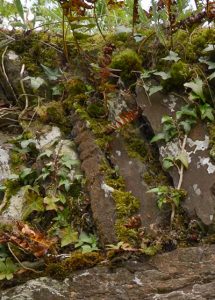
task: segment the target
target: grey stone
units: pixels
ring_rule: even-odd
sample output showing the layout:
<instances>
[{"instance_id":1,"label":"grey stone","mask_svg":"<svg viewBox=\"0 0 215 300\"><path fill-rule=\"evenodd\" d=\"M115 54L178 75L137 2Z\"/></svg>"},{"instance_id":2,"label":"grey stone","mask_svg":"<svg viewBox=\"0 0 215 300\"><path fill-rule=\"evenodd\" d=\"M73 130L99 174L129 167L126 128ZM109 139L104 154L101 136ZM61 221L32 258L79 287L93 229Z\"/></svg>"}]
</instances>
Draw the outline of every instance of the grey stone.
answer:
<instances>
[{"instance_id":1,"label":"grey stone","mask_svg":"<svg viewBox=\"0 0 215 300\"><path fill-rule=\"evenodd\" d=\"M126 261L123 267L118 267L111 269L107 266L97 266L90 269L81 270L73 272L70 277L61 282L53 279L44 277L29 281L19 286L1 292L1 300L36 300L40 299L51 300L64 300L62 299L75 300L136 300L142 299L149 300L211 300L215 299L215 245L202 247L180 248L171 252L157 255L157 256L140 261L134 260ZM132 270L128 267L132 265Z\"/></svg>"},{"instance_id":2,"label":"grey stone","mask_svg":"<svg viewBox=\"0 0 215 300\"><path fill-rule=\"evenodd\" d=\"M213 187L215 183L215 163L210 159L209 150L208 152L209 138L208 133L205 126L200 121L192 130L187 140L185 149L189 158L189 165L188 169L184 171L182 187L189 193L182 205L186 210L191 218L197 216L206 225L210 225L214 223L215 209L215 196L213 192ZM161 130L161 119L163 115L169 115L174 117L177 110L181 109L181 106L186 104L182 98L171 94L167 96L160 93L157 93L150 97L150 102L143 89L139 86L137 86L137 104L144 108L143 113L144 116L147 120L155 134L159 133ZM162 143L158 143L161 159L168 155L176 156L180 150L177 141L174 140L166 144ZM179 176L177 170L172 170L170 174L173 180L174 186L177 187Z\"/></svg>"}]
</instances>

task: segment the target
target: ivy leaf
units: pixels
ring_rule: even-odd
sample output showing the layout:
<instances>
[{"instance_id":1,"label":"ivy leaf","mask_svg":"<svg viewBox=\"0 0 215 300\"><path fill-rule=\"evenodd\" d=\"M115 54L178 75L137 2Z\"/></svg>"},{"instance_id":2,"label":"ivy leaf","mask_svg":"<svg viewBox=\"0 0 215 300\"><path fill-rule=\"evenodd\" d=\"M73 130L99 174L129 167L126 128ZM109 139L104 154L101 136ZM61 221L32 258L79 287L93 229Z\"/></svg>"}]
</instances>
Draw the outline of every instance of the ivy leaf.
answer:
<instances>
[{"instance_id":1,"label":"ivy leaf","mask_svg":"<svg viewBox=\"0 0 215 300\"><path fill-rule=\"evenodd\" d=\"M81 241L83 243L87 243L91 244L92 242L92 241L91 237L84 232L81 232L80 236L79 237L79 241Z\"/></svg>"},{"instance_id":2,"label":"ivy leaf","mask_svg":"<svg viewBox=\"0 0 215 300\"><path fill-rule=\"evenodd\" d=\"M30 80L31 88L32 86L33 90L38 90L40 87L41 86L44 84L45 84L45 80L40 77L34 77L28 76L23 79L24 80Z\"/></svg>"},{"instance_id":3,"label":"ivy leaf","mask_svg":"<svg viewBox=\"0 0 215 300\"><path fill-rule=\"evenodd\" d=\"M54 96L61 95L62 94L62 90L63 90L62 86L58 85L57 85L53 87L52 88L52 95Z\"/></svg>"},{"instance_id":4,"label":"ivy leaf","mask_svg":"<svg viewBox=\"0 0 215 300\"><path fill-rule=\"evenodd\" d=\"M61 161L62 165L66 166L69 170L70 168L71 170L72 166L77 166L79 163L79 161L75 159L71 159L69 156L65 155L63 157L62 155Z\"/></svg>"},{"instance_id":5,"label":"ivy leaf","mask_svg":"<svg viewBox=\"0 0 215 300\"><path fill-rule=\"evenodd\" d=\"M172 196L172 200L177 208L178 206L179 208L180 201L180 197L178 197L174 196L173 198Z\"/></svg>"},{"instance_id":6,"label":"ivy leaf","mask_svg":"<svg viewBox=\"0 0 215 300\"><path fill-rule=\"evenodd\" d=\"M208 65L208 70L211 70L215 69L215 62L207 61L204 62Z\"/></svg>"},{"instance_id":7,"label":"ivy leaf","mask_svg":"<svg viewBox=\"0 0 215 300\"><path fill-rule=\"evenodd\" d=\"M192 120L188 119L190 120L181 121L179 124L180 128L181 126L182 128L187 135L191 130L192 128L192 125L196 124L196 121Z\"/></svg>"},{"instance_id":8,"label":"ivy leaf","mask_svg":"<svg viewBox=\"0 0 215 300\"><path fill-rule=\"evenodd\" d=\"M167 80L167 79L171 78L171 77L170 73L162 72L154 72L154 75L156 75L160 76L163 80Z\"/></svg>"},{"instance_id":9,"label":"ivy leaf","mask_svg":"<svg viewBox=\"0 0 215 300\"><path fill-rule=\"evenodd\" d=\"M6 186L2 185L0 185L0 192L4 192L6 190Z\"/></svg>"},{"instance_id":10,"label":"ivy leaf","mask_svg":"<svg viewBox=\"0 0 215 300\"><path fill-rule=\"evenodd\" d=\"M165 140L165 134L163 133L158 133L158 134L154 136L151 140L151 143L157 142L163 140Z\"/></svg>"},{"instance_id":11,"label":"ivy leaf","mask_svg":"<svg viewBox=\"0 0 215 300\"><path fill-rule=\"evenodd\" d=\"M160 188L158 187L154 188L153 188L147 191L147 193L158 193L160 190Z\"/></svg>"},{"instance_id":12,"label":"ivy leaf","mask_svg":"<svg viewBox=\"0 0 215 300\"><path fill-rule=\"evenodd\" d=\"M150 96L158 92L159 90L160 92L163 88L163 87L159 85L160 86L153 86L149 88L149 96Z\"/></svg>"},{"instance_id":13,"label":"ivy leaf","mask_svg":"<svg viewBox=\"0 0 215 300\"><path fill-rule=\"evenodd\" d=\"M27 219L30 214L35 211L39 212L43 212L44 210L43 199L42 197L38 197L36 201L26 205L23 210L22 214L22 218L23 220Z\"/></svg>"},{"instance_id":14,"label":"ivy leaf","mask_svg":"<svg viewBox=\"0 0 215 300\"><path fill-rule=\"evenodd\" d=\"M190 88L194 93L195 94L202 100L205 101L205 97L203 93L203 82L200 78L196 78L196 79L193 80L195 81L188 82L184 84L184 86Z\"/></svg>"},{"instance_id":15,"label":"ivy leaf","mask_svg":"<svg viewBox=\"0 0 215 300\"><path fill-rule=\"evenodd\" d=\"M34 139L27 139L29 140L24 140L20 142L20 144L23 149L27 148L30 144L34 144L35 146L36 142Z\"/></svg>"},{"instance_id":16,"label":"ivy leaf","mask_svg":"<svg viewBox=\"0 0 215 300\"><path fill-rule=\"evenodd\" d=\"M180 58L177 53L176 53L172 51L170 51L168 57L167 55L164 59L163 57L162 60L171 61L172 61L176 62L180 60Z\"/></svg>"},{"instance_id":17,"label":"ivy leaf","mask_svg":"<svg viewBox=\"0 0 215 300\"><path fill-rule=\"evenodd\" d=\"M175 158L178 162L179 161L183 164L186 169L188 168L189 164L189 160L188 153L184 150Z\"/></svg>"},{"instance_id":18,"label":"ivy leaf","mask_svg":"<svg viewBox=\"0 0 215 300\"><path fill-rule=\"evenodd\" d=\"M168 123L173 123L173 118L167 115L164 115L163 117L162 115L161 124Z\"/></svg>"},{"instance_id":19,"label":"ivy leaf","mask_svg":"<svg viewBox=\"0 0 215 300\"><path fill-rule=\"evenodd\" d=\"M210 80L213 80L211 79L215 78L215 72L213 72L210 76L206 77Z\"/></svg>"},{"instance_id":20,"label":"ivy leaf","mask_svg":"<svg viewBox=\"0 0 215 300\"><path fill-rule=\"evenodd\" d=\"M64 204L66 203L66 199L64 195L60 193L58 196L59 197L59 201L63 204Z\"/></svg>"},{"instance_id":21,"label":"ivy leaf","mask_svg":"<svg viewBox=\"0 0 215 300\"><path fill-rule=\"evenodd\" d=\"M45 205L46 203L46 210L53 210L57 211L58 210L58 206L56 204L60 199L54 196L46 196L43 201L44 203Z\"/></svg>"},{"instance_id":22,"label":"ivy leaf","mask_svg":"<svg viewBox=\"0 0 215 300\"><path fill-rule=\"evenodd\" d=\"M178 120L182 118L183 116L187 116L192 117L195 119L197 119L197 115L196 110L195 108L191 107L188 105L184 106L183 106L180 111L177 111L176 114L176 119Z\"/></svg>"},{"instance_id":23,"label":"ivy leaf","mask_svg":"<svg viewBox=\"0 0 215 300\"><path fill-rule=\"evenodd\" d=\"M53 69L50 68L42 64L41 65L42 67L49 80L54 81L58 79L60 76L61 78L62 73L59 68Z\"/></svg>"},{"instance_id":24,"label":"ivy leaf","mask_svg":"<svg viewBox=\"0 0 215 300\"><path fill-rule=\"evenodd\" d=\"M204 49L203 50L202 52L206 53L205 52L215 51L215 45L211 44L207 44L209 45Z\"/></svg>"},{"instance_id":25,"label":"ivy leaf","mask_svg":"<svg viewBox=\"0 0 215 300\"><path fill-rule=\"evenodd\" d=\"M164 158L163 163L164 170L165 169L167 170L174 166L174 161L173 157L172 157L168 156L170 157Z\"/></svg>"},{"instance_id":26,"label":"ivy leaf","mask_svg":"<svg viewBox=\"0 0 215 300\"><path fill-rule=\"evenodd\" d=\"M23 182L24 180L24 184L31 183L33 183L36 178L36 174L35 170L34 170L30 168L27 168L23 169L19 176L19 177Z\"/></svg>"},{"instance_id":27,"label":"ivy leaf","mask_svg":"<svg viewBox=\"0 0 215 300\"><path fill-rule=\"evenodd\" d=\"M199 108L201 115L201 119L203 120L207 118L211 121L215 121L214 120L213 108L207 103L204 104L199 106Z\"/></svg>"},{"instance_id":28,"label":"ivy leaf","mask_svg":"<svg viewBox=\"0 0 215 300\"><path fill-rule=\"evenodd\" d=\"M36 181L40 181L41 179L44 180L51 174L51 170L49 168L45 167L46 168L42 168L42 170L41 174L37 177Z\"/></svg>"},{"instance_id":29,"label":"ivy leaf","mask_svg":"<svg viewBox=\"0 0 215 300\"><path fill-rule=\"evenodd\" d=\"M144 70L143 74L142 72L140 76L141 78L142 79L146 79L151 77L151 75L157 70Z\"/></svg>"},{"instance_id":30,"label":"ivy leaf","mask_svg":"<svg viewBox=\"0 0 215 300\"><path fill-rule=\"evenodd\" d=\"M61 240L61 247L63 247L73 243L77 242L78 238L78 232L73 230L71 227L72 226L69 226L61 230L60 234Z\"/></svg>"},{"instance_id":31,"label":"ivy leaf","mask_svg":"<svg viewBox=\"0 0 215 300\"><path fill-rule=\"evenodd\" d=\"M67 179L62 179L64 178L60 179L60 181L58 187L62 186L62 184L67 192L70 190L71 185L71 181Z\"/></svg>"},{"instance_id":32,"label":"ivy leaf","mask_svg":"<svg viewBox=\"0 0 215 300\"><path fill-rule=\"evenodd\" d=\"M39 155L38 158L46 157L50 158L53 152L54 151L52 151L49 149L46 150Z\"/></svg>"}]
</instances>

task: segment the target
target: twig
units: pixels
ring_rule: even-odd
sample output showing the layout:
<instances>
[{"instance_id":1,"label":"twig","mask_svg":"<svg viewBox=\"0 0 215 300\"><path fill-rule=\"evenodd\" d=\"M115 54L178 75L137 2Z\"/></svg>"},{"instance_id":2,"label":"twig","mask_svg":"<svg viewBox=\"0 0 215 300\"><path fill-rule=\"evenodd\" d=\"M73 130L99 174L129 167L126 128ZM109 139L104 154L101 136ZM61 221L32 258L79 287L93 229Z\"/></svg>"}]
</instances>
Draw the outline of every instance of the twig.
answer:
<instances>
[{"instance_id":1,"label":"twig","mask_svg":"<svg viewBox=\"0 0 215 300\"><path fill-rule=\"evenodd\" d=\"M21 76L20 83L21 87L23 94L22 94L25 98L25 107L22 112L21 112L19 116L19 120L21 120L22 117L25 113L29 105L29 101L28 94L26 92L24 85L23 78L23 74L25 69L25 65L23 63L20 73L20 78Z\"/></svg>"},{"instance_id":2,"label":"twig","mask_svg":"<svg viewBox=\"0 0 215 300\"><path fill-rule=\"evenodd\" d=\"M9 250L12 255L20 265L23 269L31 271L38 274L41 273L43 272L41 271L37 271L34 269L24 266L21 261L20 261L12 250L10 246L10 244L8 241L7 245Z\"/></svg>"},{"instance_id":3,"label":"twig","mask_svg":"<svg viewBox=\"0 0 215 300\"><path fill-rule=\"evenodd\" d=\"M183 179L184 170L184 166L182 162L181 163L180 168L176 163L175 165L177 168L179 176L179 179L178 184L176 188L178 190L180 190L182 185ZM176 208L175 203L171 203L171 208L172 206L170 221L171 226L172 226L175 215L175 210ZM185 148L187 139L187 135L185 135L183 139L182 145L180 142L179 145L180 143L181 152L185 151Z\"/></svg>"},{"instance_id":4,"label":"twig","mask_svg":"<svg viewBox=\"0 0 215 300\"><path fill-rule=\"evenodd\" d=\"M1 63L2 67L2 70L5 78L10 88L14 98L16 102L17 104L18 102L18 100L15 93L13 88L10 82L5 69L4 60L5 55L8 48L8 47L7 45L4 51L3 51Z\"/></svg>"},{"instance_id":5,"label":"twig","mask_svg":"<svg viewBox=\"0 0 215 300\"><path fill-rule=\"evenodd\" d=\"M105 42L106 40L106 39L101 29L100 24L99 24L97 15L96 10L96 3L95 1L94 8L94 16L97 27L101 35L104 40Z\"/></svg>"}]
</instances>

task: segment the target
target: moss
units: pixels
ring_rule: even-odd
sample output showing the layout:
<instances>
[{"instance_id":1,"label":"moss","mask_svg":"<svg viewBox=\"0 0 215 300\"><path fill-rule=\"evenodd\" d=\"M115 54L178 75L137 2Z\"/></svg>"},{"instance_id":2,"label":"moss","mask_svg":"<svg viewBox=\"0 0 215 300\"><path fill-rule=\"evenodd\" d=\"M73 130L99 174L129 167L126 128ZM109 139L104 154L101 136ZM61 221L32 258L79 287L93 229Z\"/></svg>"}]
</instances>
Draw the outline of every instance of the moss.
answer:
<instances>
[{"instance_id":1,"label":"moss","mask_svg":"<svg viewBox=\"0 0 215 300\"><path fill-rule=\"evenodd\" d=\"M39 32L35 33L32 31L29 35L20 34L16 34L16 42L10 45L10 49L14 50L17 54L21 56L21 60L22 64L25 64L26 68L30 75L34 76L38 76L44 73L41 67L41 63L51 68L56 68L59 64L59 57L58 53L55 48L50 46L51 43L55 43L57 42L53 37L50 42L50 35L43 32Z\"/></svg>"},{"instance_id":2,"label":"moss","mask_svg":"<svg viewBox=\"0 0 215 300\"><path fill-rule=\"evenodd\" d=\"M82 183L80 181L77 180L73 181L73 182L70 189L70 193L72 197L77 198L78 198L82 190Z\"/></svg>"},{"instance_id":3,"label":"moss","mask_svg":"<svg viewBox=\"0 0 215 300\"><path fill-rule=\"evenodd\" d=\"M131 136L128 135L126 139L126 145L128 153L130 157L139 159L144 162L145 162L147 155L148 151L147 150L146 145L143 139L141 140L139 137Z\"/></svg>"},{"instance_id":4,"label":"moss","mask_svg":"<svg viewBox=\"0 0 215 300\"><path fill-rule=\"evenodd\" d=\"M77 269L89 268L94 266L103 260L104 260L104 258L100 253L96 252L87 253L83 254L79 252L76 252L72 254L70 258L66 259L63 261L56 263L48 263L46 270L46 274L57 279L63 279L71 275L72 271L79 270Z\"/></svg>"},{"instance_id":5,"label":"moss","mask_svg":"<svg viewBox=\"0 0 215 300\"><path fill-rule=\"evenodd\" d=\"M99 103L94 103L90 104L87 108L87 111L90 117L94 118L98 118L101 117L105 115L105 110L103 105Z\"/></svg>"},{"instance_id":6,"label":"moss","mask_svg":"<svg viewBox=\"0 0 215 300\"><path fill-rule=\"evenodd\" d=\"M125 184L124 179L120 176L117 178L111 178L106 176L105 182L108 183L106 184L112 187L115 189L120 190L124 190L125 188Z\"/></svg>"},{"instance_id":7,"label":"moss","mask_svg":"<svg viewBox=\"0 0 215 300\"><path fill-rule=\"evenodd\" d=\"M120 217L130 216L136 212L139 209L140 205L140 201L135 197L130 193L132 192L128 192L116 190L112 194L116 204L116 208L117 216Z\"/></svg>"},{"instance_id":8,"label":"moss","mask_svg":"<svg viewBox=\"0 0 215 300\"><path fill-rule=\"evenodd\" d=\"M121 70L120 75L122 80L125 84L129 85L135 82L137 78L137 76L131 71L141 71L142 69L142 63L140 58L134 50L130 49L126 49L112 57L112 61L110 65L111 68L115 69L119 69Z\"/></svg>"},{"instance_id":9,"label":"moss","mask_svg":"<svg viewBox=\"0 0 215 300\"><path fill-rule=\"evenodd\" d=\"M162 250L162 248L161 243L160 245L159 243L154 245L148 246L144 246L141 250L141 252L148 256L154 256Z\"/></svg>"},{"instance_id":10,"label":"moss","mask_svg":"<svg viewBox=\"0 0 215 300\"><path fill-rule=\"evenodd\" d=\"M24 158L22 154L13 150L11 150L10 155L10 164L13 171L18 171L20 170L20 166L24 163Z\"/></svg>"},{"instance_id":11,"label":"moss","mask_svg":"<svg viewBox=\"0 0 215 300\"><path fill-rule=\"evenodd\" d=\"M117 237L119 241L127 242L131 244L136 246L138 241L139 237L137 229L130 229L125 226L129 219L133 214L137 212L140 206L140 201L129 192L125 191L125 182L123 178L117 174L117 171L111 168L106 162L101 163L101 170L104 174L105 178L105 182L110 186L114 188L114 193L113 191L112 196L115 202L116 208L116 216L115 229Z\"/></svg>"},{"instance_id":12,"label":"moss","mask_svg":"<svg viewBox=\"0 0 215 300\"><path fill-rule=\"evenodd\" d=\"M121 241L130 243L132 245L136 246L138 242L139 237L138 230L134 228L128 228L124 225L128 222L129 217L130 217L137 212L140 206L140 201L129 192L128 192L121 190L115 190L112 194L116 207L116 217L115 228L116 234L119 240Z\"/></svg>"},{"instance_id":13,"label":"moss","mask_svg":"<svg viewBox=\"0 0 215 300\"><path fill-rule=\"evenodd\" d=\"M162 184L168 184L168 180L166 176L161 167L159 159L156 158L156 155L146 142L143 139L139 132L137 132L135 128L131 125L126 127L126 131L122 131L122 135L123 135L129 157L137 159L143 162L146 170L143 174L142 176L144 181L151 187Z\"/></svg>"},{"instance_id":14,"label":"moss","mask_svg":"<svg viewBox=\"0 0 215 300\"><path fill-rule=\"evenodd\" d=\"M79 78L77 77L73 77L65 83L65 85L66 89L69 94L70 97L73 97L78 95L81 94L85 93L87 90L85 83Z\"/></svg>"},{"instance_id":15,"label":"moss","mask_svg":"<svg viewBox=\"0 0 215 300\"><path fill-rule=\"evenodd\" d=\"M139 242L139 238L138 229L128 228L124 225L127 223L127 218L123 218L121 219L117 219L115 223L115 231L117 236L119 240L132 245L136 247Z\"/></svg>"},{"instance_id":16,"label":"moss","mask_svg":"<svg viewBox=\"0 0 215 300\"><path fill-rule=\"evenodd\" d=\"M209 146L210 144L210 155L213 160L215 160L215 122L211 123L213 124L208 125L209 135L210 141Z\"/></svg>"},{"instance_id":17,"label":"moss","mask_svg":"<svg viewBox=\"0 0 215 300\"><path fill-rule=\"evenodd\" d=\"M185 63L183 63L180 59L180 61L173 63L170 70L171 78L171 82L174 87L176 87L180 86L188 80L190 72L189 65Z\"/></svg>"},{"instance_id":18,"label":"moss","mask_svg":"<svg viewBox=\"0 0 215 300\"><path fill-rule=\"evenodd\" d=\"M173 35L173 39L174 51L178 53L181 58L185 61L190 62L197 62L198 58L202 55L202 51L209 43L213 43L215 39L215 30L212 28L199 28L194 30L190 33L184 30L179 30Z\"/></svg>"},{"instance_id":19,"label":"moss","mask_svg":"<svg viewBox=\"0 0 215 300\"><path fill-rule=\"evenodd\" d=\"M86 121L87 125L92 131L96 138L96 142L98 146L102 149L105 149L108 143L112 140L112 136L106 134L106 130L109 123L108 122L106 119L99 119L90 117L88 113L85 108L83 108L80 104L76 103L74 103L74 106L73 106L80 117L81 119Z\"/></svg>"},{"instance_id":20,"label":"moss","mask_svg":"<svg viewBox=\"0 0 215 300\"><path fill-rule=\"evenodd\" d=\"M55 101L53 101L49 103L40 107L37 111L38 114L42 122L46 123L50 123L65 126L67 126L67 121L64 110L62 106L62 103Z\"/></svg>"},{"instance_id":21,"label":"moss","mask_svg":"<svg viewBox=\"0 0 215 300\"><path fill-rule=\"evenodd\" d=\"M74 107L74 103L77 103L81 105L79 106L83 106L85 105L88 98L87 95L86 95L82 93L83 94L79 94L75 96L69 97L63 101L63 106L65 110L69 111L73 109Z\"/></svg>"}]
</instances>

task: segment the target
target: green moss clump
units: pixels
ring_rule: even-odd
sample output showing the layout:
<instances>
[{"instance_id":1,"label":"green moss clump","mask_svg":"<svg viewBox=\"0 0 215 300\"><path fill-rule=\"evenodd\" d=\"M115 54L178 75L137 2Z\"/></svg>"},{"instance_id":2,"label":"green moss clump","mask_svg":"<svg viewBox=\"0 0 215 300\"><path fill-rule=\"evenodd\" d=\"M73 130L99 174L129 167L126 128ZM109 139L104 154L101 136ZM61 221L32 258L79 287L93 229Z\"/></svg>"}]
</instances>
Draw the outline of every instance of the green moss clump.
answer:
<instances>
[{"instance_id":1,"label":"green moss clump","mask_svg":"<svg viewBox=\"0 0 215 300\"><path fill-rule=\"evenodd\" d=\"M116 235L119 241L127 242L134 246L136 246L138 242L139 236L137 229L131 229L126 227L125 225L128 221L128 220L133 214L137 212L140 206L140 201L129 192L125 191L125 182L123 178L117 174L116 170L111 169L104 161L101 166L101 170L104 174L105 178L105 183L114 188L114 193L113 191L112 196L115 202L116 208L116 218L115 227Z\"/></svg>"},{"instance_id":2,"label":"green moss clump","mask_svg":"<svg viewBox=\"0 0 215 300\"><path fill-rule=\"evenodd\" d=\"M142 62L140 58L136 52L131 49L126 49L112 57L112 61L110 65L111 68L115 69L119 69L121 70L120 75L122 80L125 84L129 85L135 82L137 77L134 75L136 74L131 71L141 71L142 69Z\"/></svg>"},{"instance_id":3,"label":"green moss clump","mask_svg":"<svg viewBox=\"0 0 215 300\"><path fill-rule=\"evenodd\" d=\"M170 70L171 79L171 83L174 87L178 87L183 85L183 83L184 83L188 80L190 73L189 65L185 63L183 63L180 59L180 61L173 63Z\"/></svg>"},{"instance_id":4,"label":"green moss clump","mask_svg":"<svg viewBox=\"0 0 215 300\"><path fill-rule=\"evenodd\" d=\"M129 192L117 190L115 190L112 194L113 197L116 205L116 210L117 216L116 220L115 225L116 234L119 240L125 242L129 243L134 246L136 246L138 242L139 237L138 230L135 228L128 228L124 225L128 222L129 217L130 217L135 213L137 212L140 206L140 201Z\"/></svg>"},{"instance_id":5,"label":"green moss clump","mask_svg":"<svg viewBox=\"0 0 215 300\"><path fill-rule=\"evenodd\" d=\"M65 110L70 111L74 108L74 103L77 103L81 105L82 106L84 106L86 103L88 97L86 97L88 96L84 94L80 94L72 97L70 95L68 98L63 101L63 106Z\"/></svg>"},{"instance_id":6,"label":"green moss clump","mask_svg":"<svg viewBox=\"0 0 215 300\"><path fill-rule=\"evenodd\" d=\"M160 252L162 249L162 245L158 243L158 244L148 246L144 246L141 250L141 252L148 256L153 256Z\"/></svg>"},{"instance_id":7,"label":"green moss clump","mask_svg":"<svg viewBox=\"0 0 215 300\"><path fill-rule=\"evenodd\" d=\"M211 158L215 161L215 122L211 123L213 124L208 125L209 134L210 142L210 154Z\"/></svg>"},{"instance_id":8,"label":"green moss clump","mask_svg":"<svg viewBox=\"0 0 215 300\"><path fill-rule=\"evenodd\" d=\"M109 124L107 120L105 119L92 118L88 113L85 108L83 108L80 104L76 103L74 103L73 107L80 117L81 119L86 121L87 125L92 131L96 138L96 142L98 146L102 149L105 149L108 143L112 140L112 136L106 134L106 129L108 125Z\"/></svg>"},{"instance_id":9,"label":"green moss clump","mask_svg":"<svg viewBox=\"0 0 215 300\"><path fill-rule=\"evenodd\" d=\"M120 217L130 216L136 212L139 208L140 204L140 201L135 197L130 193L132 192L128 192L116 190L112 194L115 201L116 205L117 216Z\"/></svg>"},{"instance_id":10,"label":"green moss clump","mask_svg":"<svg viewBox=\"0 0 215 300\"><path fill-rule=\"evenodd\" d=\"M20 170L20 166L24 163L24 158L22 154L16 151L12 150L11 149L10 156L10 164L12 169L15 170Z\"/></svg>"},{"instance_id":11,"label":"green moss clump","mask_svg":"<svg viewBox=\"0 0 215 300\"><path fill-rule=\"evenodd\" d=\"M135 158L137 158L144 162L145 162L147 155L148 151L147 150L146 144L145 144L144 140L141 139L137 137L133 136L127 136L126 141L127 150L130 157Z\"/></svg>"},{"instance_id":12,"label":"green moss clump","mask_svg":"<svg viewBox=\"0 0 215 300\"><path fill-rule=\"evenodd\" d=\"M78 95L81 94L85 93L87 90L85 83L79 78L77 77L73 77L72 79L68 80L65 84L66 89L69 94L70 97L73 97Z\"/></svg>"},{"instance_id":13,"label":"green moss clump","mask_svg":"<svg viewBox=\"0 0 215 300\"><path fill-rule=\"evenodd\" d=\"M52 101L46 105L39 107L41 108L37 110L37 112L42 122L46 123L50 123L58 125L62 127L63 126L67 126L67 121L64 110L62 106L62 103L56 101Z\"/></svg>"},{"instance_id":14,"label":"green moss clump","mask_svg":"<svg viewBox=\"0 0 215 300\"><path fill-rule=\"evenodd\" d=\"M87 111L90 117L94 118L98 118L101 117L105 115L105 110L103 105L99 103L94 103L90 104L87 108Z\"/></svg>"},{"instance_id":15,"label":"green moss clump","mask_svg":"<svg viewBox=\"0 0 215 300\"><path fill-rule=\"evenodd\" d=\"M72 254L70 258L66 259L63 261L56 263L49 263L47 266L46 270L46 274L57 279L63 279L71 275L72 271L79 270L77 269L89 268L94 266L103 260L104 260L104 258L101 254L97 252L85 253L83 254L79 252L76 252Z\"/></svg>"},{"instance_id":16,"label":"green moss clump","mask_svg":"<svg viewBox=\"0 0 215 300\"><path fill-rule=\"evenodd\" d=\"M174 51L178 53L181 58L183 58L184 61L189 62L196 62L198 59L202 54L202 50L209 44L214 42L215 38L215 30L212 28L199 28L194 30L189 34L188 32L184 30L179 30L173 35L173 39Z\"/></svg>"},{"instance_id":17,"label":"green moss clump","mask_svg":"<svg viewBox=\"0 0 215 300\"><path fill-rule=\"evenodd\" d=\"M119 240L132 245L136 247L139 242L139 237L138 230L133 228L128 228L124 225L127 223L128 219L126 218L120 218L122 219L117 219L115 223L115 231L117 236Z\"/></svg>"},{"instance_id":18,"label":"green moss clump","mask_svg":"<svg viewBox=\"0 0 215 300\"><path fill-rule=\"evenodd\" d=\"M117 178L106 178L105 182L108 183L106 184L114 188L115 189L120 190L124 190L125 188L125 184L124 179L120 176Z\"/></svg>"},{"instance_id":19,"label":"green moss clump","mask_svg":"<svg viewBox=\"0 0 215 300\"><path fill-rule=\"evenodd\" d=\"M161 84L167 92L173 89L180 89L187 80L188 82L190 75L191 77L191 71L189 65L179 60L179 61L172 64L170 68L170 72L171 78L170 78L166 80L162 80Z\"/></svg>"}]
</instances>

